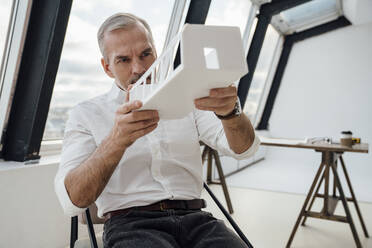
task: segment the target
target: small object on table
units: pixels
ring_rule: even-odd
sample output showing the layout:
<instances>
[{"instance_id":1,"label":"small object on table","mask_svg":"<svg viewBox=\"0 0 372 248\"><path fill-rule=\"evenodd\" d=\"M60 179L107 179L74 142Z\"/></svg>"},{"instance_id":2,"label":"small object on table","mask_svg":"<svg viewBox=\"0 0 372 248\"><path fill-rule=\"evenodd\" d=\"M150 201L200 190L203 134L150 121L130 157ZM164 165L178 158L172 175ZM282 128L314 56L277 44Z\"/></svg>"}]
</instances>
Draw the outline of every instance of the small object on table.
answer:
<instances>
[{"instance_id":1,"label":"small object on table","mask_svg":"<svg viewBox=\"0 0 372 248\"><path fill-rule=\"evenodd\" d=\"M332 138L328 137L314 137L312 138L307 138L305 139L305 143L313 144L320 143L332 144Z\"/></svg>"},{"instance_id":2,"label":"small object on table","mask_svg":"<svg viewBox=\"0 0 372 248\"><path fill-rule=\"evenodd\" d=\"M341 145L351 147L353 144L352 136L352 132L350 131L343 131L342 130L341 135L340 141Z\"/></svg>"},{"instance_id":3,"label":"small object on table","mask_svg":"<svg viewBox=\"0 0 372 248\"><path fill-rule=\"evenodd\" d=\"M353 144L360 144L361 142L361 138L352 138Z\"/></svg>"}]
</instances>

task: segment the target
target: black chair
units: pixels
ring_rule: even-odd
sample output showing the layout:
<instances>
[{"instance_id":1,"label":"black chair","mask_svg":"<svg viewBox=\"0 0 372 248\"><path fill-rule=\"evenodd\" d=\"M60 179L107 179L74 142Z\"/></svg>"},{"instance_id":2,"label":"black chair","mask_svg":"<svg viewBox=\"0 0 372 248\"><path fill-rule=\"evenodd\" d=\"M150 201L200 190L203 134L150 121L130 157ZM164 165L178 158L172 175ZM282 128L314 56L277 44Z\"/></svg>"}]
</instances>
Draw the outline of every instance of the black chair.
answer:
<instances>
[{"instance_id":1,"label":"black chair","mask_svg":"<svg viewBox=\"0 0 372 248\"><path fill-rule=\"evenodd\" d=\"M227 211L222 205L207 185L208 184L204 183L204 187L214 201L222 212L241 239L246 243L249 248L253 248L253 247L247 238L233 219ZM90 240L91 248L98 248L97 241L94 229L93 224L103 223L103 220L95 217L97 216L93 216L93 220L90 213L89 208L87 208L84 214L83 222L85 221L87 225ZM70 248L74 248L75 243L78 239L78 216L71 217L71 229L70 244Z\"/></svg>"},{"instance_id":2,"label":"black chair","mask_svg":"<svg viewBox=\"0 0 372 248\"><path fill-rule=\"evenodd\" d=\"M228 209L230 214L233 214L233 208L228 189L226 182L225 177L218 152L219 151L215 150L202 142L199 143L204 146L202 154L202 163L203 165L206 159L207 161L207 177L206 182L208 185L213 184L220 184L222 187L224 193L227 206ZM212 171L213 159L215 162L215 166L216 166L219 177L219 181L216 181L212 180Z\"/></svg>"}]
</instances>

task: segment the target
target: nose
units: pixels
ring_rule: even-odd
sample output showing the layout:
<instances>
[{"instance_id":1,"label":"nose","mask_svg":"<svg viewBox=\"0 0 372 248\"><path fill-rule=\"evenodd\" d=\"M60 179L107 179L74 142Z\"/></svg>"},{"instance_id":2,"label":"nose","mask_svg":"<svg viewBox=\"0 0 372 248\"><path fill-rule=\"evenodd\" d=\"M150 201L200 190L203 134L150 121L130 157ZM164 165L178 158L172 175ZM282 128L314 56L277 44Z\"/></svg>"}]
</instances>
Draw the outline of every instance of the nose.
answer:
<instances>
[{"instance_id":1,"label":"nose","mask_svg":"<svg viewBox=\"0 0 372 248\"><path fill-rule=\"evenodd\" d=\"M132 73L138 75L142 75L146 70L146 66L145 68L144 62L137 58L138 59L134 59L132 63Z\"/></svg>"}]
</instances>

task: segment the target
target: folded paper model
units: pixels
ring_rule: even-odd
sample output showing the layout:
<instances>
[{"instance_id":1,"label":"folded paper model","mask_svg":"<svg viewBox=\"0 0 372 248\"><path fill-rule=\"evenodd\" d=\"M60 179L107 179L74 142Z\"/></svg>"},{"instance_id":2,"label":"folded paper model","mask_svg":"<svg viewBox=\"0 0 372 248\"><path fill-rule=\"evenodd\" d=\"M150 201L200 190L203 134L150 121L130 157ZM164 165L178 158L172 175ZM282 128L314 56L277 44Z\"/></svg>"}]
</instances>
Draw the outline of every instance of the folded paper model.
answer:
<instances>
[{"instance_id":1,"label":"folded paper model","mask_svg":"<svg viewBox=\"0 0 372 248\"><path fill-rule=\"evenodd\" d=\"M209 90L213 88L227 87L239 79L248 72L240 31L238 27L216 26L211 26L192 24L186 24L183 28L181 32L177 34L159 58L154 63L134 85L130 91L130 100L141 100L143 103L141 110L152 109L158 110L161 119L176 119L183 118L194 109L194 99L207 96L209 95ZM179 46L180 48L180 64L174 69L174 61Z\"/></svg>"}]
</instances>

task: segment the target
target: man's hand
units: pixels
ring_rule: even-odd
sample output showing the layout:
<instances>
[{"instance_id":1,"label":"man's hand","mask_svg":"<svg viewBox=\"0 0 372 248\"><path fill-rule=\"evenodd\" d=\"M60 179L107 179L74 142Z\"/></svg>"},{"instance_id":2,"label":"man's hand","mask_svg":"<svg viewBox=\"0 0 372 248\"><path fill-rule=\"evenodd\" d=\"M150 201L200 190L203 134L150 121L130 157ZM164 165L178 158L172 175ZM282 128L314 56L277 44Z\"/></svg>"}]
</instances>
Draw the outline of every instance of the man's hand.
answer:
<instances>
[{"instance_id":1,"label":"man's hand","mask_svg":"<svg viewBox=\"0 0 372 248\"><path fill-rule=\"evenodd\" d=\"M134 111L142 107L142 101L135 101L129 102L129 94L128 92L125 103L118 108L115 115L115 120L114 125L110 134L110 139L119 147L124 150L134 143L137 139L149 133L154 130L157 126L159 120L159 116L157 110L152 110Z\"/></svg>"},{"instance_id":2,"label":"man's hand","mask_svg":"<svg viewBox=\"0 0 372 248\"><path fill-rule=\"evenodd\" d=\"M243 113L236 117L229 119L221 120L227 140L231 149L238 154L242 153L248 149L253 143L255 138L254 130L247 116ZM195 100L195 105L197 109L203 110L214 111L214 113L221 116L225 116L231 113L234 109L236 103L237 97L237 90L235 86L230 86L228 87L211 89L208 97L200 98Z\"/></svg>"},{"instance_id":3,"label":"man's hand","mask_svg":"<svg viewBox=\"0 0 372 248\"><path fill-rule=\"evenodd\" d=\"M65 178L65 186L72 202L79 207L86 207L93 203L102 192L123 155L126 149L131 145L139 138L149 133L155 129L159 120L158 112L153 110L137 111L133 111L141 108L142 104L140 101L135 101L129 102L129 93L128 93L124 104L119 107L116 112L114 125L110 133L101 143L90 157L79 166L70 171Z\"/></svg>"},{"instance_id":4,"label":"man's hand","mask_svg":"<svg viewBox=\"0 0 372 248\"><path fill-rule=\"evenodd\" d=\"M210 89L210 93L209 96L201 98L194 100L195 105L197 109L204 110L213 111L215 114L223 116L227 115L232 112L235 106L236 101L237 97L237 90L235 86L228 86L230 87Z\"/></svg>"},{"instance_id":5,"label":"man's hand","mask_svg":"<svg viewBox=\"0 0 372 248\"><path fill-rule=\"evenodd\" d=\"M105 154L104 159L106 163L112 163L117 164L120 160L122 156L126 149L130 146L139 138L151 132L157 127L159 119L158 111L154 110L150 110L136 111L142 107L142 101L129 101L129 93L128 93L125 100L125 103L118 108L115 114L115 118L114 125L110 133L106 139L106 143L105 150L111 152Z\"/></svg>"}]
</instances>

